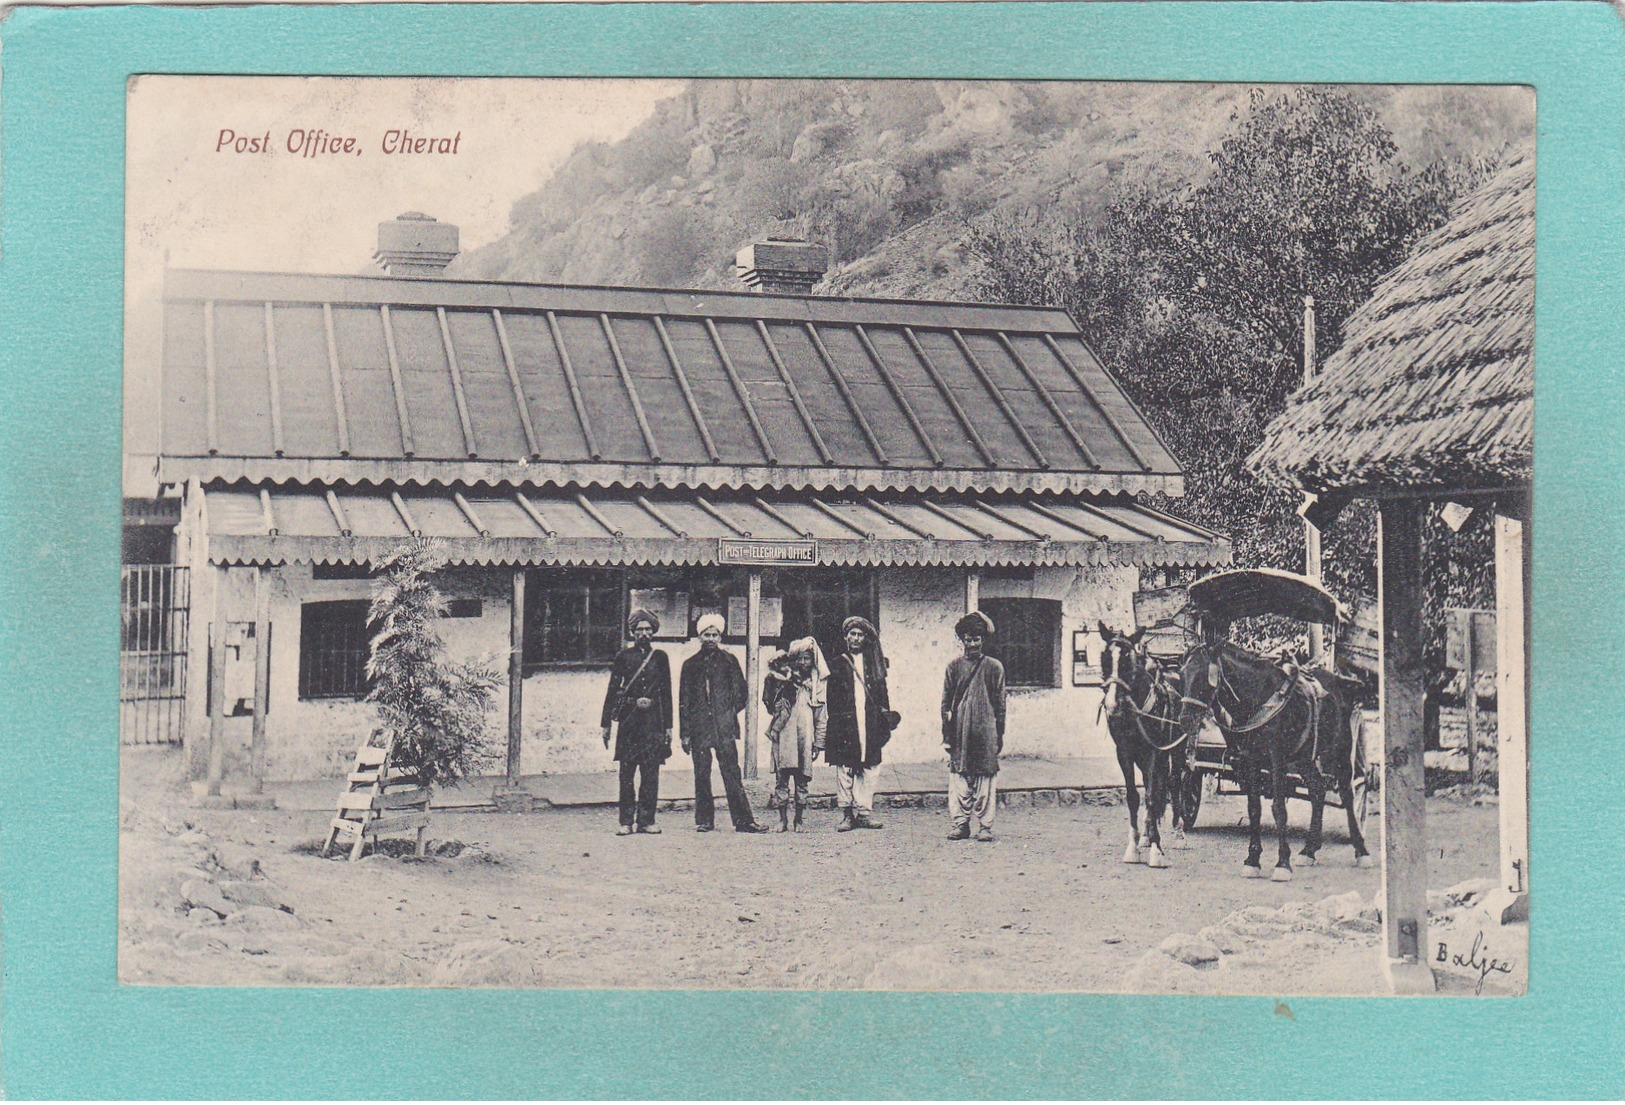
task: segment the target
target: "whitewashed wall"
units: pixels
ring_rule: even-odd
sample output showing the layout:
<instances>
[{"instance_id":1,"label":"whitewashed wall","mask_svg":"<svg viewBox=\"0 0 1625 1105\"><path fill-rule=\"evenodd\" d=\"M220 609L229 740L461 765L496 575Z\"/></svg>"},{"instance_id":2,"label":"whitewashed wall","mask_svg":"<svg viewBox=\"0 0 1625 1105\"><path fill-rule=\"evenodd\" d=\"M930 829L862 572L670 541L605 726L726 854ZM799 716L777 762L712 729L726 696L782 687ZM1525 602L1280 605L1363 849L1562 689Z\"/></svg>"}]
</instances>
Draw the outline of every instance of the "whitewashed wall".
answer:
<instances>
[{"instance_id":1,"label":"whitewashed wall","mask_svg":"<svg viewBox=\"0 0 1625 1105\"><path fill-rule=\"evenodd\" d=\"M1005 754L1061 757L1111 754L1110 739L1097 719L1100 689L1070 686L1071 630L1093 627L1099 619L1120 626L1132 625L1132 595L1139 578L1135 567L1037 569L1031 581L984 578L979 589L984 598L1032 597L1059 600L1063 606L1061 688L1012 690ZM318 581L307 564L269 571L273 636L272 677L266 776L272 780L331 778L347 770L353 751L373 725L373 711L362 702L339 700L301 701L298 696L300 605L306 602L367 598L366 580ZM953 569L897 569L881 572L879 626L890 663L892 701L904 719L885 756L890 763L943 763L938 717L945 666L960 650L952 629L964 606L965 572ZM525 679L522 771L527 774L606 770L613 765L599 738L598 718L607 681L607 667L581 670L551 669ZM449 655L463 660L485 656L505 672L510 618L510 573L504 569L464 569L446 573L444 588L448 598L480 598L482 617L441 621ZM231 569L227 581L228 618L252 620L254 569ZM228 763L234 773L244 767L251 720L227 718ZM506 691L499 692L489 722L498 766L506 743ZM674 682L683 661L698 649L698 641L657 641L671 659ZM201 702L206 661L200 650L195 668L197 700ZM767 721L755 687L752 694L763 730ZM199 573L212 578L198 592L210 595L215 567ZM196 623L208 621L207 605L194 608ZM743 646L728 646L744 666Z\"/></svg>"}]
</instances>

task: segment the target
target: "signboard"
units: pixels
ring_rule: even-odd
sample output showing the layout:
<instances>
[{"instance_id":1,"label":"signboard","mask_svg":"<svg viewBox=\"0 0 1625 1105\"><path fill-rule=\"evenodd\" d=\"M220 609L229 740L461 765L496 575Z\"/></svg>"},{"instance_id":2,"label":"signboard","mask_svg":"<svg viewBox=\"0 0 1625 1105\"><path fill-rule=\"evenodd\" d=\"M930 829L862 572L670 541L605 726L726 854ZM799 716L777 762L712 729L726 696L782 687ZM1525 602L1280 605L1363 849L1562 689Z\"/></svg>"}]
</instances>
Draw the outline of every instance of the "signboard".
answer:
<instances>
[{"instance_id":1,"label":"signboard","mask_svg":"<svg viewBox=\"0 0 1625 1105\"><path fill-rule=\"evenodd\" d=\"M718 558L721 564L764 566L812 566L818 563L816 539L780 540L760 540L745 538L720 538Z\"/></svg>"},{"instance_id":2,"label":"signboard","mask_svg":"<svg viewBox=\"0 0 1625 1105\"><path fill-rule=\"evenodd\" d=\"M1072 635L1072 665L1071 682L1074 687L1101 685L1103 679L1100 666L1106 640L1095 630L1075 630Z\"/></svg>"},{"instance_id":3,"label":"signboard","mask_svg":"<svg viewBox=\"0 0 1625 1105\"><path fill-rule=\"evenodd\" d=\"M1495 672L1497 665L1497 638L1494 611L1453 608L1446 611L1446 666L1453 670L1471 670L1483 672Z\"/></svg>"}]
</instances>

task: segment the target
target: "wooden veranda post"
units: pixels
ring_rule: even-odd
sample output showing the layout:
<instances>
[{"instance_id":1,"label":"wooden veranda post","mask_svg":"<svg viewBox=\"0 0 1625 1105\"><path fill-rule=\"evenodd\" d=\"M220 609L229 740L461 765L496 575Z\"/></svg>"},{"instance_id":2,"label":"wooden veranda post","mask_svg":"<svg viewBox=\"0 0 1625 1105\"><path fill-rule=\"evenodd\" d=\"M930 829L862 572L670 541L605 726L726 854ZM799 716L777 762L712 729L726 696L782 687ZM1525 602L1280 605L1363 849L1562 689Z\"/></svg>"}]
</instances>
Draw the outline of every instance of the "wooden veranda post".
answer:
<instances>
[{"instance_id":1,"label":"wooden veranda post","mask_svg":"<svg viewBox=\"0 0 1625 1105\"><path fill-rule=\"evenodd\" d=\"M269 568L264 564L257 566L255 580L255 660L253 713L250 752L250 779L248 783L248 793L257 794L262 793L267 760L267 731L270 685L270 587Z\"/></svg>"},{"instance_id":2,"label":"wooden veranda post","mask_svg":"<svg viewBox=\"0 0 1625 1105\"><path fill-rule=\"evenodd\" d=\"M748 779L758 778L757 745L759 726L759 710L757 705L761 691L760 649L762 574L761 570L750 570L748 577L748 593L746 627L746 667L747 701L745 712L745 745L743 761L743 776Z\"/></svg>"},{"instance_id":3,"label":"wooden veranda post","mask_svg":"<svg viewBox=\"0 0 1625 1105\"><path fill-rule=\"evenodd\" d=\"M524 618L526 577L523 567L516 567L512 573L509 662L508 667L508 714L506 784L510 790L518 789L521 783L523 697L523 667L525 636Z\"/></svg>"},{"instance_id":4,"label":"wooden veranda post","mask_svg":"<svg viewBox=\"0 0 1625 1105\"><path fill-rule=\"evenodd\" d=\"M1497 642L1497 704L1501 886L1487 900L1486 909L1503 923L1526 918L1529 882L1528 855L1528 735L1529 619L1531 528L1526 511L1522 516L1498 504L1495 516L1496 607Z\"/></svg>"},{"instance_id":5,"label":"wooden veranda post","mask_svg":"<svg viewBox=\"0 0 1625 1105\"><path fill-rule=\"evenodd\" d=\"M1316 329L1315 300L1311 295L1303 298L1304 351L1303 358L1303 382L1306 387L1316 375ZM1322 554L1320 529L1306 516L1303 523L1305 543L1305 576L1318 582L1322 579ZM1325 650L1325 630L1321 624L1312 622L1308 626L1309 663L1316 666L1323 661Z\"/></svg>"},{"instance_id":6,"label":"wooden veranda post","mask_svg":"<svg viewBox=\"0 0 1625 1105\"><path fill-rule=\"evenodd\" d=\"M980 573L974 569L967 571L965 581L965 613L975 612L979 607L979 593Z\"/></svg>"},{"instance_id":7,"label":"wooden veranda post","mask_svg":"<svg viewBox=\"0 0 1625 1105\"><path fill-rule=\"evenodd\" d=\"M1382 788L1383 852L1382 912L1384 936L1383 969L1394 994L1432 993L1436 983L1424 954L1427 932L1427 873L1423 713L1424 709L1422 500L1398 498L1380 502L1378 524L1378 556L1381 670L1380 694L1385 750Z\"/></svg>"},{"instance_id":8,"label":"wooden veranda post","mask_svg":"<svg viewBox=\"0 0 1625 1105\"><path fill-rule=\"evenodd\" d=\"M221 564L214 571L213 610L209 634L208 670L209 738L206 794L210 797L220 797L225 765L224 728L225 706L225 672L227 627L225 617L229 569Z\"/></svg>"}]
</instances>

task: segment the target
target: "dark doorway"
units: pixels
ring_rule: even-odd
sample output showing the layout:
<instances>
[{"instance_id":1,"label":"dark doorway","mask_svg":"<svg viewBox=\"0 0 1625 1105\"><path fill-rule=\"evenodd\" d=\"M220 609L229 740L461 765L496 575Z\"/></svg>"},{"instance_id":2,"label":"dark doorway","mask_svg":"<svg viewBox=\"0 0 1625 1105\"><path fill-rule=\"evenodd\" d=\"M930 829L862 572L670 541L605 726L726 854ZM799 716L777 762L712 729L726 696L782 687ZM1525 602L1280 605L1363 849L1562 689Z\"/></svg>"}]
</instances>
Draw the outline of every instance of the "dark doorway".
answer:
<instances>
[{"instance_id":1,"label":"dark doorway","mask_svg":"<svg viewBox=\"0 0 1625 1105\"><path fill-rule=\"evenodd\" d=\"M875 575L872 571L859 569L805 569L778 572L778 588L783 604L782 634L785 642L812 635L828 657L843 649L841 626L847 616L863 616L878 625L878 600Z\"/></svg>"}]
</instances>

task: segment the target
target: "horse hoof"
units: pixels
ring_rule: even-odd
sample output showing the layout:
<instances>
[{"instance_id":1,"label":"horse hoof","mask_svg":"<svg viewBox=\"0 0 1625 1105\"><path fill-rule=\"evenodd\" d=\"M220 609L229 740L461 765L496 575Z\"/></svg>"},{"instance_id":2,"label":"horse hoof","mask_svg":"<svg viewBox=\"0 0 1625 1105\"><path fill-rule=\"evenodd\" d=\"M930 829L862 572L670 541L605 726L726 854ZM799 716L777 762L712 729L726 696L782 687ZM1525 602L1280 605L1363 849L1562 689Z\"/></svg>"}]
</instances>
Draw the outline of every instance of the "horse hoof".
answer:
<instances>
[{"instance_id":1,"label":"horse hoof","mask_svg":"<svg viewBox=\"0 0 1625 1105\"><path fill-rule=\"evenodd\" d=\"M1182 828L1175 831L1173 842L1173 846L1181 848L1188 847L1188 843L1185 830Z\"/></svg>"},{"instance_id":2,"label":"horse hoof","mask_svg":"<svg viewBox=\"0 0 1625 1105\"><path fill-rule=\"evenodd\" d=\"M1318 861L1315 855L1300 855L1300 861L1303 866L1314 867L1318 865Z\"/></svg>"},{"instance_id":3,"label":"horse hoof","mask_svg":"<svg viewBox=\"0 0 1625 1105\"><path fill-rule=\"evenodd\" d=\"M1356 858L1356 867L1363 869L1372 869L1375 865L1373 858L1369 855L1363 855Z\"/></svg>"},{"instance_id":4,"label":"horse hoof","mask_svg":"<svg viewBox=\"0 0 1625 1105\"><path fill-rule=\"evenodd\" d=\"M1159 846L1152 845L1149 850L1146 862L1148 867L1155 869L1165 869L1170 866Z\"/></svg>"},{"instance_id":5,"label":"horse hoof","mask_svg":"<svg viewBox=\"0 0 1625 1105\"><path fill-rule=\"evenodd\" d=\"M1280 883L1288 882L1292 880L1292 871L1288 868L1278 867L1273 870L1270 881Z\"/></svg>"},{"instance_id":6,"label":"horse hoof","mask_svg":"<svg viewBox=\"0 0 1625 1105\"><path fill-rule=\"evenodd\" d=\"M1144 862L1144 858L1139 848L1130 843L1125 850L1122 857L1122 862L1126 864L1138 864Z\"/></svg>"},{"instance_id":7,"label":"horse hoof","mask_svg":"<svg viewBox=\"0 0 1625 1105\"><path fill-rule=\"evenodd\" d=\"M1262 878L1262 873L1259 867L1251 865L1244 865L1241 873L1243 878L1252 879L1257 879Z\"/></svg>"}]
</instances>

